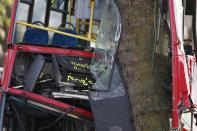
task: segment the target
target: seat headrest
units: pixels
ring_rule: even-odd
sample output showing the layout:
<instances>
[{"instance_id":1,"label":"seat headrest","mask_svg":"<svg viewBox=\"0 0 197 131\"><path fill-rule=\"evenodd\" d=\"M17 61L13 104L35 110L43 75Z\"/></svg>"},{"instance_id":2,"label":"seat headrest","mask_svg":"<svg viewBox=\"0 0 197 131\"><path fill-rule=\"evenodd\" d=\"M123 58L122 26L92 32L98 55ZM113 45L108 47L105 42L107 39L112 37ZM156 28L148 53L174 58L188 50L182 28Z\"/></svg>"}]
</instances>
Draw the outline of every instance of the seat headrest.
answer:
<instances>
[{"instance_id":1,"label":"seat headrest","mask_svg":"<svg viewBox=\"0 0 197 131\"><path fill-rule=\"evenodd\" d=\"M52 41L52 45L59 46L64 46L73 47L77 47L78 41L78 39L74 37L67 36L55 33L54 34ZM77 35L76 31L71 29L60 29L60 31L67 33L68 33L72 34Z\"/></svg>"},{"instance_id":2,"label":"seat headrest","mask_svg":"<svg viewBox=\"0 0 197 131\"><path fill-rule=\"evenodd\" d=\"M35 44L48 45L49 36L47 31L41 30L42 29L31 28L27 28L26 32L25 33L23 38L23 42L26 43Z\"/></svg>"}]
</instances>

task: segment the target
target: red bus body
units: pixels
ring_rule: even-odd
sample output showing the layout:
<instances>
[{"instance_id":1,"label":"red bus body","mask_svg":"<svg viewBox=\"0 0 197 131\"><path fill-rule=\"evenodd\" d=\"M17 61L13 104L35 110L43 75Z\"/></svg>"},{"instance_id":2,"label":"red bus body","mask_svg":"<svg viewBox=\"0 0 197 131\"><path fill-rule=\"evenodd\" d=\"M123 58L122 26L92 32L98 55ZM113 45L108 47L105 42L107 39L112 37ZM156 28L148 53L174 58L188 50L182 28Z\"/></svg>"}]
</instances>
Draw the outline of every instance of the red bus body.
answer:
<instances>
[{"instance_id":1,"label":"red bus body","mask_svg":"<svg viewBox=\"0 0 197 131\"><path fill-rule=\"evenodd\" d=\"M180 44L182 44L178 38L177 33L177 28L180 28L176 26L175 15L174 4L175 0L169 0L170 23L170 24L171 32L171 41L172 61L172 124L171 122L172 129L178 129L180 126L181 111L186 110L184 109L189 109L193 108L195 111L195 108L193 104L191 99L192 89L193 88L192 85L192 76L194 63L196 63L196 59L195 55L192 55L186 56L183 46ZM186 129L181 129L184 130Z\"/></svg>"},{"instance_id":2,"label":"red bus body","mask_svg":"<svg viewBox=\"0 0 197 131\"><path fill-rule=\"evenodd\" d=\"M38 95L37 94L18 89L13 89L15 88L10 87L10 82L16 56L18 52L30 52L48 54L61 54L67 56L79 56L83 57L92 58L93 54L92 52L83 51L77 50L68 49L56 48L31 45L24 45L26 44L21 45L13 43L12 42L13 37L14 27L16 23L16 16L18 0L14 0L12 9L11 20L10 26L7 39L8 47L8 49L4 57L4 63L3 68L4 66L4 71L1 82L4 93L5 92L9 94L20 96L26 98L30 100L36 101L46 105L49 105L53 107L60 108L61 110L65 110L70 108L73 106L68 104L54 100ZM74 108L73 113L86 118L89 119L93 120L93 117L92 112L79 108Z\"/></svg>"}]
</instances>

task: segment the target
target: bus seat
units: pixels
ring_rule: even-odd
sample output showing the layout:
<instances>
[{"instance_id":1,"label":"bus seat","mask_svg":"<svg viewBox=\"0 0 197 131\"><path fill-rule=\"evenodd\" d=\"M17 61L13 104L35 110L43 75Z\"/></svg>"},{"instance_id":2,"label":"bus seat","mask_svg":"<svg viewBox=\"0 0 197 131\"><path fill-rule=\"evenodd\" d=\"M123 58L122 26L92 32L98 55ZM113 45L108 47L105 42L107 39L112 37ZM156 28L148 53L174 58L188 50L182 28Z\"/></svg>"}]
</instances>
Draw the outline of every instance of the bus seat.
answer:
<instances>
[{"instance_id":1,"label":"bus seat","mask_svg":"<svg viewBox=\"0 0 197 131\"><path fill-rule=\"evenodd\" d=\"M43 30L35 28L27 27L27 29L24 35L23 39L23 43L37 44L44 45L48 45L49 38L48 31ZM35 21L35 22L32 23L34 24L44 26L44 25L43 23L39 21Z\"/></svg>"},{"instance_id":2,"label":"bus seat","mask_svg":"<svg viewBox=\"0 0 197 131\"><path fill-rule=\"evenodd\" d=\"M65 46L72 47L76 47L78 42L78 39L73 37L63 35L55 33L54 34L52 41L52 45L59 46ZM60 29L60 31L67 33L68 33L72 34L77 35L76 31L71 29Z\"/></svg>"}]
</instances>

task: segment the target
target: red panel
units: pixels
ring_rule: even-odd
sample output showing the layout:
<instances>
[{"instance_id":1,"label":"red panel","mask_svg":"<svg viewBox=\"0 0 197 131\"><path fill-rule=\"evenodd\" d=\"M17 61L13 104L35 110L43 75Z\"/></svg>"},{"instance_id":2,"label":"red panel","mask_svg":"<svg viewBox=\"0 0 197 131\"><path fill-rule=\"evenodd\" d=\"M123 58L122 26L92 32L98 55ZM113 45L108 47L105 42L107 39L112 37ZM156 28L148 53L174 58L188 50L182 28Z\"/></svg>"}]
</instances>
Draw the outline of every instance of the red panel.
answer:
<instances>
[{"instance_id":1,"label":"red panel","mask_svg":"<svg viewBox=\"0 0 197 131\"><path fill-rule=\"evenodd\" d=\"M31 52L41 53L52 54L61 54L69 56L78 56L92 58L93 54L92 52L84 51L77 50L71 49L56 48L52 47L47 47L35 45L28 45L22 44L24 45L15 44L14 46L13 44L13 49L20 50L18 51Z\"/></svg>"},{"instance_id":2,"label":"red panel","mask_svg":"<svg viewBox=\"0 0 197 131\"><path fill-rule=\"evenodd\" d=\"M3 87L5 91L9 86L12 73L12 72L14 65L15 59L17 54L17 50L13 50L9 48L5 56L4 61L4 71L2 81Z\"/></svg>"},{"instance_id":3,"label":"red panel","mask_svg":"<svg viewBox=\"0 0 197 131\"><path fill-rule=\"evenodd\" d=\"M72 107L73 106L62 102L61 102L48 98L38 95L34 93L32 93L22 90L11 88L10 88L6 91L8 91L8 93L15 95L21 96L31 100L33 100L40 103L47 105L54 106L52 107L57 107L63 109L67 109ZM92 113L83 109L79 108L75 108L73 111L73 113L74 113L81 116L85 117L89 119L93 119L93 117Z\"/></svg>"},{"instance_id":4,"label":"red panel","mask_svg":"<svg viewBox=\"0 0 197 131\"><path fill-rule=\"evenodd\" d=\"M180 90L178 86L178 61L177 52L178 54L177 46L178 42L177 37L176 26L175 22L174 7L174 2L173 0L169 0L170 17L171 33L171 38L172 36L171 40L172 54L172 128L174 129L178 128L178 105L180 98Z\"/></svg>"},{"instance_id":5,"label":"red panel","mask_svg":"<svg viewBox=\"0 0 197 131\"><path fill-rule=\"evenodd\" d=\"M8 53L7 51L4 55L3 67L4 69L2 76L1 85L2 86L4 82L6 77L6 72L7 74L6 70L7 72L8 60Z\"/></svg>"},{"instance_id":6,"label":"red panel","mask_svg":"<svg viewBox=\"0 0 197 131\"><path fill-rule=\"evenodd\" d=\"M172 56L172 129L177 129L179 126L179 118L178 114L179 110L179 103L185 104L183 105L188 108L191 106L188 95L190 93L190 89L189 84L190 80L188 75L189 71L186 61L186 59L184 51L181 47L180 49L180 43L177 37L176 27L174 9L174 0L169 0L170 18L171 34L171 38Z\"/></svg>"}]
</instances>

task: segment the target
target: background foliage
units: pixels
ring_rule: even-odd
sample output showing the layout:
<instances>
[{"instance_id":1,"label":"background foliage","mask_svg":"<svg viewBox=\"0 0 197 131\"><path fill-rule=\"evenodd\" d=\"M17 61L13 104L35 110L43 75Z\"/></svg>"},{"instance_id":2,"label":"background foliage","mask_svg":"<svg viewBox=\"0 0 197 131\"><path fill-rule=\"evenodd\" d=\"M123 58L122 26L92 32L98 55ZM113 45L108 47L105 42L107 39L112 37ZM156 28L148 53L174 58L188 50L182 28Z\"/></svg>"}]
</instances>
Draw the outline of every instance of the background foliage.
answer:
<instances>
[{"instance_id":1,"label":"background foliage","mask_svg":"<svg viewBox=\"0 0 197 131\"><path fill-rule=\"evenodd\" d=\"M3 55L6 50L6 39L9 27L10 20L11 16L11 7L13 0L0 0L0 65L2 65L2 61Z\"/></svg>"}]
</instances>

